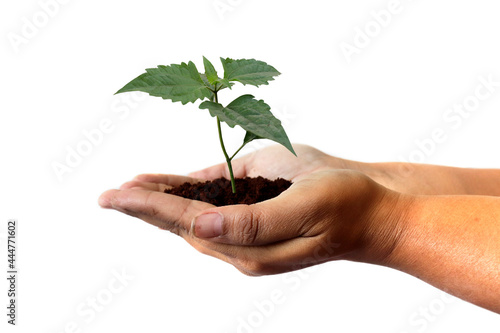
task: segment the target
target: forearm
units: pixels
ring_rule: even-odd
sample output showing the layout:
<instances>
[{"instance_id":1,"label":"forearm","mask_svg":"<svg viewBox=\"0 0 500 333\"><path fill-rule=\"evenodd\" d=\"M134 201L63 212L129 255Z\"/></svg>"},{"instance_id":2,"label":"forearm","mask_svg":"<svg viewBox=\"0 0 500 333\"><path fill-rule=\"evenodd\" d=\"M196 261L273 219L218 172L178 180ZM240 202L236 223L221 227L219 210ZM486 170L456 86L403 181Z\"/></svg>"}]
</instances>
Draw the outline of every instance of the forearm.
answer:
<instances>
[{"instance_id":1,"label":"forearm","mask_svg":"<svg viewBox=\"0 0 500 333\"><path fill-rule=\"evenodd\" d=\"M350 165L357 170L363 172L382 185L388 188L402 193L430 195L471 195L500 196L500 169L473 169L421 164L403 163L394 162L390 163L363 163L351 161L346 161L346 165Z\"/></svg>"},{"instance_id":2,"label":"forearm","mask_svg":"<svg viewBox=\"0 0 500 333\"><path fill-rule=\"evenodd\" d=\"M399 239L395 248L384 265L404 271L456 296L500 314L500 198L477 196L417 196L407 200L402 216Z\"/></svg>"}]
</instances>

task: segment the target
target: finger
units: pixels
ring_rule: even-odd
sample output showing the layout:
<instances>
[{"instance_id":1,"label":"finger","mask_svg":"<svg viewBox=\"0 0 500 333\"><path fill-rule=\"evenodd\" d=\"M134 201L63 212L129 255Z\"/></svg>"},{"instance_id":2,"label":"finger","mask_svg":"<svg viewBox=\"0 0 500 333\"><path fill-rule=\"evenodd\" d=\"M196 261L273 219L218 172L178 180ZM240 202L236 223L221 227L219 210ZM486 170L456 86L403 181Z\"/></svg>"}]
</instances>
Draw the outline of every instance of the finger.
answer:
<instances>
[{"instance_id":1,"label":"finger","mask_svg":"<svg viewBox=\"0 0 500 333\"><path fill-rule=\"evenodd\" d=\"M221 252L215 250L208 246L198 239L194 237L188 233L184 234L180 234L185 240L187 242L200 253L213 257L231 264L230 258Z\"/></svg>"},{"instance_id":2,"label":"finger","mask_svg":"<svg viewBox=\"0 0 500 333\"><path fill-rule=\"evenodd\" d=\"M233 266L237 269L242 273L249 276L257 276L267 274L262 271L252 271L252 269L259 268L254 264L250 264L250 261L244 261L235 255L229 256L219 249L213 249L214 243L206 244L200 244L204 242L189 236L185 237L181 234L182 238L183 236L187 242L199 252L206 255L216 258L225 262ZM284 271L286 270L277 266L269 269L268 274L278 273L280 271Z\"/></svg>"},{"instance_id":3,"label":"finger","mask_svg":"<svg viewBox=\"0 0 500 333\"><path fill-rule=\"evenodd\" d=\"M262 264L256 263L255 257L259 255L258 252L262 252L260 247L251 247L245 248L245 247L223 244L208 242L201 239L190 236L184 237L182 233L181 234L189 244L202 254L208 255L223 261L233 266L245 275L254 276L277 273L279 271L283 271L286 269L280 268L280 265L268 265L263 263L262 256L258 257ZM250 248L257 249L254 253L248 253ZM265 269L267 273L263 273ZM267 268L263 269L265 265Z\"/></svg>"},{"instance_id":4,"label":"finger","mask_svg":"<svg viewBox=\"0 0 500 333\"><path fill-rule=\"evenodd\" d=\"M230 263L230 259L225 255L201 244L198 238L193 237L190 231L191 226L192 216L199 210L214 206L203 202L184 199L179 197L150 191L128 190L111 190L102 194L99 200L99 204L104 208L114 209L121 212L134 217L139 218L161 229L172 232L182 237L192 246L200 252Z\"/></svg>"},{"instance_id":5,"label":"finger","mask_svg":"<svg viewBox=\"0 0 500 333\"><path fill-rule=\"evenodd\" d=\"M206 251L212 251L210 255L214 256L231 264L246 275L256 276L283 273L304 268L329 261L333 260L338 254L340 243L326 242L324 235L310 237L300 237L285 241L263 246L241 246L208 242L201 243Z\"/></svg>"},{"instance_id":6,"label":"finger","mask_svg":"<svg viewBox=\"0 0 500 333\"><path fill-rule=\"evenodd\" d=\"M295 184L276 198L252 205L236 205L213 208L203 212L197 216L193 222L193 232L195 236L214 242L237 245L258 245L269 244L293 238L307 234L311 231L308 227L308 222L315 213L315 207L314 200L310 200L313 194L303 190L303 186L294 186Z\"/></svg>"},{"instance_id":7,"label":"finger","mask_svg":"<svg viewBox=\"0 0 500 333\"><path fill-rule=\"evenodd\" d=\"M151 183L155 183L167 185L174 186L174 187L179 186L187 182L190 183L196 183L201 181L201 179L197 179L190 177L166 174L142 174L135 177L134 180L137 181Z\"/></svg>"},{"instance_id":8,"label":"finger","mask_svg":"<svg viewBox=\"0 0 500 333\"><path fill-rule=\"evenodd\" d=\"M182 198L177 196L153 191L124 189L126 190L110 190L102 194L99 199L100 207L118 210L132 216L138 217L149 223L164 229L173 230L177 228L188 231L191 229L192 219L202 211L215 207L212 205L204 202Z\"/></svg>"},{"instance_id":9,"label":"finger","mask_svg":"<svg viewBox=\"0 0 500 333\"><path fill-rule=\"evenodd\" d=\"M211 180L219 178L223 178L230 179L230 176L228 168L227 163L222 163L217 165L206 168L202 170L196 171L188 174L191 177L206 180ZM232 166L235 179L236 178L243 178L247 176L247 165L248 157L244 155L243 157L232 161Z\"/></svg>"},{"instance_id":10,"label":"finger","mask_svg":"<svg viewBox=\"0 0 500 333\"><path fill-rule=\"evenodd\" d=\"M125 189L132 189L147 190L160 192L164 192L164 190L168 188L172 188L172 186L163 184L164 183L146 182L136 180L132 180L132 181L127 182L120 186L120 189L124 190Z\"/></svg>"}]
</instances>

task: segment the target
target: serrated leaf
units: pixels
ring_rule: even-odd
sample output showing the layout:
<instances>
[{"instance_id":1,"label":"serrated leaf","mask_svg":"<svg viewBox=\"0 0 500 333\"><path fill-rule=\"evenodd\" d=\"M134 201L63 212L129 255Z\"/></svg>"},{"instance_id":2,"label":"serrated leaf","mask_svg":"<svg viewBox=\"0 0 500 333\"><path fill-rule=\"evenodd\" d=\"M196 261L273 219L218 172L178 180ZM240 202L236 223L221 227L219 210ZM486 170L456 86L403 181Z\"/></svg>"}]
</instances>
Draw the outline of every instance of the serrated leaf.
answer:
<instances>
[{"instance_id":1,"label":"serrated leaf","mask_svg":"<svg viewBox=\"0 0 500 333\"><path fill-rule=\"evenodd\" d=\"M175 64L168 66L161 65L156 68L146 69L146 73L143 74L131 81L115 94L126 92L135 91L146 92L152 96L161 97L164 99L169 99L175 102L179 101L183 104L190 102L194 102L199 99L210 98L211 92L203 81L194 63L189 61L189 63Z\"/></svg>"},{"instance_id":2,"label":"serrated leaf","mask_svg":"<svg viewBox=\"0 0 500 333\"><path fill-rule=\"evenodd\" d=\"M214 85L217 81L219 79L216 71L214 67L210 61L205 57L203 57L204 66L205 70L205 74L207 78L207 79L210 83L210 84Z\"/></svg>"},{"instance_id":3,"label":"serrated leaf","mask_svg":"<svg viewBox=\"0 0 500 333\"><path fill-rule=\"evenodd\" d=\"M220 104L209 101L202 102L199 107L201 109L208 109L211 115L227 123L231 127L238 125L248 132L252 133L257 137L269 139L281 144L295 155L296 155L283 127L280 120L276 118L270 111L270 107L262 100L257 100L251 95L243 95L232 101L226 108Z\"/></svg>"},{"instance_id":4,"label":"serrated leaf","mask_svg":"<svg viewBox=\"0 0 500 333\"><path fill-rule=\"evenodd\" d=\"M226 79L222 78L223 79L218 79L218 81L216 81L222 85L222 89L227 88L232 89L232 86L235 84Z\"/></svg>"},{"instance_id":5,"label":"serrated leaf","mask_svg":"<svg viewBox=\"0 0 500 333\"><path fill-rule=\"evenodd\" d=\"M243 59L235 60L228 58L220 58L224 69L224 79L231 81L237 81L245 85L248 84L256 86L263 85L267 85L269 81L274 80L274 77L281 74L273 67L264 62L253 59Z\"/></svg>"},{"instance_id":6,"label":"serrated leaf","mask_svg":"<svg viewBox=\"0 0 500 333\"><path fill-rule=\"evenodd\" d=\"M213 100L214 96L214 93L211 91L215 90L215 86L212 85L208 80L205 74L200 74L200 76L205 84L205 85L211 89L210 93L209 100Z\"/></svg>"},{"instance_id":7,"label":"serrated leaf","mask_svg":"<svg viewBox=\"0 0 500 333\"><path fill-rule=\"evenodd\" d=\"M211 89L214 89L215 88L208 80L206 75L204 74L200 74L200 76L205 85Z\"/></svg>"}]
</instances>

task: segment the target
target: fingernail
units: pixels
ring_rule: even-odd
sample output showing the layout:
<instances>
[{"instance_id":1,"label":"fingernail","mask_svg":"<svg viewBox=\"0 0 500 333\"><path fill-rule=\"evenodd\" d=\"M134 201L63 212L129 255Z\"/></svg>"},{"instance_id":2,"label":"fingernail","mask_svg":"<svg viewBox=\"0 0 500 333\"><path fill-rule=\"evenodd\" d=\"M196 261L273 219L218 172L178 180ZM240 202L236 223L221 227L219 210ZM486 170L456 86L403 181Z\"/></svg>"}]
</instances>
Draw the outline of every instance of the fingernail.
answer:
<instances>
[{"instance_id":1,"label":"fingernail","mask_svg":"<svg viewBox=\"0 0 500 333\"><path fill-rule=\"evenodd\" d=\"M195 220L194 223L194 233L197 237L204 238L211 238L220 236L222 233L222 228L223 216L219 213L209 213L198 216Z\"/></svg>"}]
</instances>

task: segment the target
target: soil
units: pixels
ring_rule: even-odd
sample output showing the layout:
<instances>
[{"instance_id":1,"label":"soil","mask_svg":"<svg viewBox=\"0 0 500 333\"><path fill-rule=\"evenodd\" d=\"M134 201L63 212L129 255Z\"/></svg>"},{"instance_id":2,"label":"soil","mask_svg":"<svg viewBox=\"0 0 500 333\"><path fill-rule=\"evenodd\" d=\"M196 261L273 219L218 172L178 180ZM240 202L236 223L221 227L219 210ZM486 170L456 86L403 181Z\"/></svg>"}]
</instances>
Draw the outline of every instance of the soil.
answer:
<instances>
[{"instance_id":1,"label":"soil","mask_svg":"<svg viewBox=\"0 0 500 333\"><path fill-rule=\"evenodd\" d=\"M201 182L196 184L186 183L174 188L167 189L163 192L176 195L186 198L207 202L216 206L221 206L237 204L252 204L270 199L277 196L291 186L291 182L281 178L274 180L270 180L259 176L255 178L245 177L247 178L238 178L235 180L236 186L236 193L232 194L231 181L224 178L219 178L212 181Z\"/></svg>"}]
</instances>

